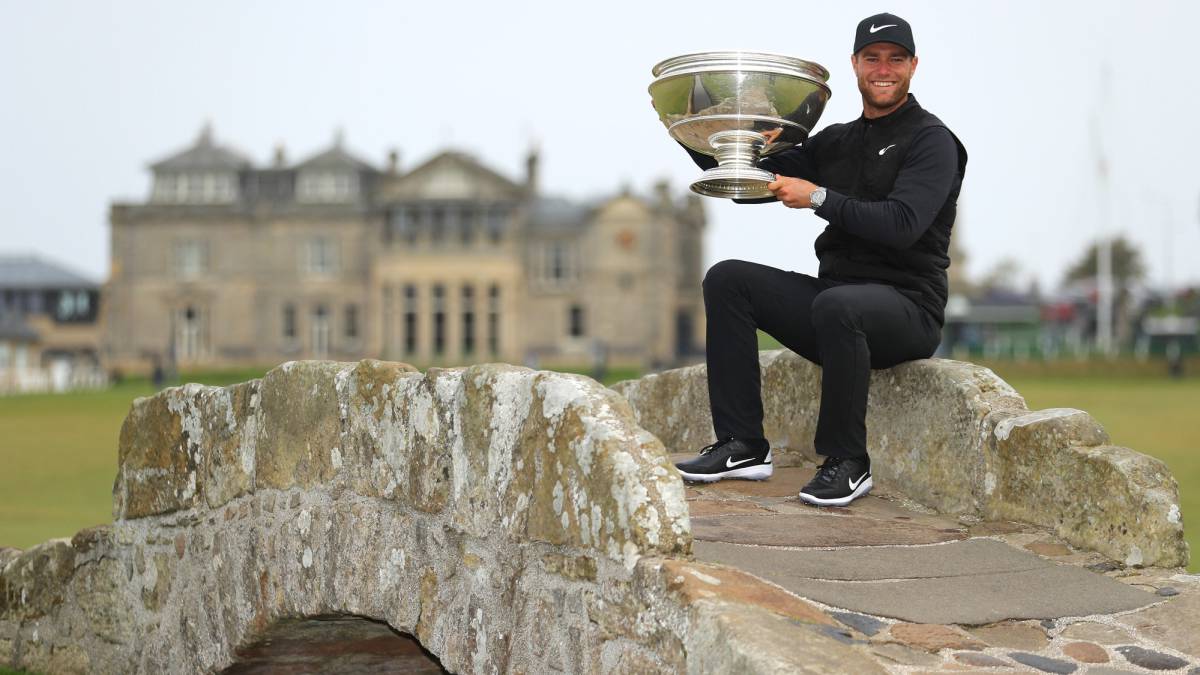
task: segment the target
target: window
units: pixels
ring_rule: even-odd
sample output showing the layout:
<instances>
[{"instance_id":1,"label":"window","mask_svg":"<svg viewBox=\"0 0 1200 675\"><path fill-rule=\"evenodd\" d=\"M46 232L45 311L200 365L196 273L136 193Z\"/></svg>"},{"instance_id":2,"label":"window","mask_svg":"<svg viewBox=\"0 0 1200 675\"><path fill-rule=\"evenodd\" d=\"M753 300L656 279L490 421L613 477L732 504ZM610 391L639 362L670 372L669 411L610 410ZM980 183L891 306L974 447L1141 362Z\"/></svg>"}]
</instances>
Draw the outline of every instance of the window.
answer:
<instances>
[{"instance_id":1,"label":"window","mask_svg":"<svg viewBox=\"0 0 1200 675\"><path fill-rule=\"evenodd\" d=\"M472 354L475 350L475 324L474 291L473 287L465 284L462 288L462 345L464 354Z\"/></svg>"},{"instance_id":2,"label":"window","mask_svg":"<svg viewBox=\"0 0 1200 675\"><path fill-rule=\"evenodd\" d=\"M488 236L491 243L499 243L502 238L507 218L507 214L506 210L500 207L493 207L488 211L487 218L487 224Z\"/></svg>"},{"instance_id":3,"label":"window","mask_svg":"<svg viewBox=\"0 0 1200 675\"><path fill-rule=\"evenodd\" d=\"M176 175L172 173L164 173L156 174L152 193L151 200L157 202L168 202L177 201L176 196Z\"/></svg>"},{"instance_id":4,"label":"window","mask_svg":"<svg viewBox=\"0 0 1200 675\"><path fill-rule=\"evenodd\" d=\"M76 313L75 294L68 292L62 292L59 296L59 300L56 313L57 317L60 321L68 321L76 317Z\"/></svg>"},{"instance_id":5,"label":"window","mask_svg":"<svg viewBox=\"0 0 1200 675\"><path fill-rule=\"evenodd\" d=\"M206 338L205 318L201 310L197 306L189 305L176 312L175 324L176 328L174 346L176 357L182 360L194 360L201 356L205 349L204 343Z\"/></svg>"},{"instance_id":6,"label":"window","mask_svg":"<svg viewBox=\"0 0 1200 675\"><path fill-rule=\"evenodd\" d=\"M404 231L404 237L406 241L410 246L415 244L417 240L419 232L424 220L422 210L415 208L411 208L407 210L407 220L406 227Z\"/></svg>"},{"instance_id":7,"label":"window","mask_svg":"<svg viewBox=\"0 0 1200 675\"><path fill-rule=\"evenodd\" d=\"M417 290L415 285L409 284L404 287L404 348L405 353L412 354L416 353L417 333Z\"/></svg>"},{"instance_id":8,"label":"window","mask_svg":"<svg viewBox=\"0 0 1200 675\"><path fill-rule=\"evenodd\" d=\"M385 241L391 242L400 240L410 246L416 243L419 223L419 212L415 209L400 207L391 212L390 222L385 234Z\"/></svg>"},{"instance_id":9,"label":"window","mask_svg":"<svg viewBox=\"0 0 1200 675\"><path fill-rule=\"evenodd\" d=\"M434 326L433 345L435 354L441 355L445 350L445 340L446 336L445 331L445 290L441 283L433 286L433 318Z\"/></svg>"},{"instance_id":10,"label":"window","mask_svg":"<svg viewBox=\"0 0 1200 675\"><path fill-rule=\"evenodd\" d=\"M539 249L535 249L535 263L533 267L535 278L546 286L561 286L571 283L577 278L576 261L577 255L574 243L567 241L551 241L543 244Z\"/></svg>"},{"instance_id":11,"label":"window","mask_svg":"<svg viewBox=\"0 0 1200 675\"><path fill-rule=\"evenodd\" d=\"M296 311L294 305L290 304L286 304L283 308L282 319L282 336L287 340L294 340L297 334L296 321Z\"/></svg>"},{"instance_id":12,"label":"window","mask_svg":"<svg viewBox=\"0 0 1200 675\"><path fill-rule=\"evenodd\" d=\"M443 244L445 240L447 227L446 222L446 213L444 209L440 207L435 207L430 212L430 239L432 244L436 246Z\"/></svg>"},{"instance_id":13,"label":"window","mask_svg":"<svg viewBox=\"0 0 1200 675\"><path fill-rule=\"evenodd\" d=\"M565 245L561 242L555 242L551 244L550 255L550 268L549 273L550 279L557 283L564 281L567 276L567 254Z\"/></svg>"},{"instance_id":14,"label":"window","mask_svg":"<svg viewBox=\"0 0 1200 675\"><path fill-rule=\"evenodd\" d=\"M324 237L318 237L309 240L305 248L304 257L304 269L308 274L319 275L330 275L335 273L337 265L337 249L334 241Z\"/></svg>"},{"instance_id":15,"label":"window","mask_svg":"<svg viewBox=\"0 0 1200 675\"><path fill-rule=\"evenodd\" d=\"M202 174L194 174L185 176L186 180L186 186L185 201L189 203L197 203L203 201L204 187L204 178Z\"/></svg>"},{"instance_id":16,"label":"window","mask_svg":"<svg viewBox=\"0 0 1200 675\"><path fill-rule=\"evenodd\" d=\"M584 311L581 305L572 305L569 310L569 333L571 337L581 337L585 335L584 316Z\"/></svg>"},{"instance_id":17,"label":"window","mask_svg":"<svg viewBox=\"0 0 1200 675\"><path fill-rule=\"evenodd\" d=\"M460 241L464 247L469 246L473 243L475 235L475 211L470 207L465 207L458 213L458 221Z\"/></svg>"},{"instance_id":18,"label":"window","mask_svg":"<svg viewBox=\"0 0 1200 675\"><path fill-rule=\"evenodd\" d=\"M344 319L345 323L344 330L345 337L350 340L356 340L359 334L358 317L358 305L350 304L345 307L344 314Z\"/></svg>"},{"instance_id":19,"label":"window","mask_svg":"<svg viewBox=\"0 0 1200 675\"><path fill-rule=\"evenodd\" d=\"M299 201L314 203L334 203L351 201L358 193L359 183L357 174L351 171L311 170L301 171L298 179L297 194Z\"/></svg>"},{"instance_id":20,"label":"window","mask_svg":"<svg viewBox=\"0 0 1200 675\"><path fill-rule=\"evenodd\" d=\"M230 172L194 172L190 173L164 172L156 175L151 201L173 203L230 203L237 198L237 175Z\"/></svg>"},{"instance_id":21,"label":"window","mask_svg":"<svg viewBox=\"0 0 1200 675\"><path fill-rule=\"evenodd\" d=\"M488 345L488 350L492 355L496 355L499 351L499 329L500 307L500 290L498 285L493 284L489 287L488 294L487 341Z\"/></svg>"},{"instance_id":22,"label":"window","mask_svg":"<svg viewBox=\"0 0 1200 675\"><path fill-rule=\"evenodd\" d=\"M55 317L59 322L73 321L90 318L91 312L91 303L89 291L59 291L57 298L57 302L54 306ZM33 296L39 298L41 296Z\"/></svg>"},{"instance_id":23,"label":"window","mask_svg":"<svg viewBox=\"0 0 1200 675\"><path fill-rule=\"evenodd\" d=\"M176 243L175 250L175 268L177 277L186 280L199 278L207 272L208 264L208 246L206 241L198 240L184 240Z\"/></svg>"},{"instance_id":24,"label":"window","mask_svg":"<svg viewBox=\"0 0 1200 675\"><path fill-rule=\"evenodd\" d=\"M329 313L325 305L317 305L314 309L312 314L311 337L311 351L314 358L326 358L330 349L330 328Z\"/></svg>"}]
</instances>

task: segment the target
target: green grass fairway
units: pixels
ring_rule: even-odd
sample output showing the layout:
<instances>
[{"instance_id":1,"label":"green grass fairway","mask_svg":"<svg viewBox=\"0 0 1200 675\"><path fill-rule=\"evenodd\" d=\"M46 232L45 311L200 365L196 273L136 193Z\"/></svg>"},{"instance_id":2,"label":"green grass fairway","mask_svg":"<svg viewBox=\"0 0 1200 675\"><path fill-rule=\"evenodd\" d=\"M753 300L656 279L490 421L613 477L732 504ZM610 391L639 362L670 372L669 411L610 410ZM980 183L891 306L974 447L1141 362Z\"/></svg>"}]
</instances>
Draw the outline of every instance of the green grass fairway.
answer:
<instances>
[{"instance_id":1,"label":"green grass fairway","mask_svg":"<svg viewBox=\"0 0 1200 675\"><path fill-rule=\"evenodd\" d=\"M0 397L0 545L25 548L50 538L71 536L81 528L111 521L111 491L115 472L119 430L134 398L154 392L149 385L141 383L124 385L105 392L52 395L35 395Z\"/></svg>"},{"instance_id":2,"label":"green grass fairway","mask_svg":"<svg viewBox=\"0 0 1200 675\"><path fill-rule=\"evenodd\" d=\"M0 545L25 548L54 537L69 537L82 528L111 521L111 489L115 472L119 429L133 399L154 392L144 381L130 381L106 392L0 397ZM1154 374L1101 375L1066 364L1062 370L1071 374L1055 375L1001 363L989 365L1024 395L1030 408L1071 407L1089 411L1106 429L1115 442L1166 461L1179 483L1189 542L1196 554L1190 569L1200 571L1200 455L1200 376L1176 381ZM234 372L189 374L185 379L221 385L261 376L263 369ZM638 376L635 371L611 370L605 384Z\"/></svg>"}]
</instances>

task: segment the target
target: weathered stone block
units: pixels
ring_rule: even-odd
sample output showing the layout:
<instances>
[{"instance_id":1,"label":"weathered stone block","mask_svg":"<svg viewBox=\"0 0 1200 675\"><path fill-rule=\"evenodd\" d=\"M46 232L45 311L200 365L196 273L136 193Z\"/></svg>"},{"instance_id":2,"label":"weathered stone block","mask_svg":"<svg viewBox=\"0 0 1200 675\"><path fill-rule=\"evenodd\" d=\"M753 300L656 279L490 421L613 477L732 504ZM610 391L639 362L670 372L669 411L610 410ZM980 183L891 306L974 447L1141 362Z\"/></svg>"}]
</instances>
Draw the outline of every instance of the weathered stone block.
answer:
<instances>
[{"instance_id":1,"label":"weathered stone block","mask_svg":"<svg viewBox=\"0 0 1200 675\"><path fill-rule=\"evenodd\" d=\"M115 535L111 525L98 525L80 530L70 538L71 545L80 556L90 553L106 551L115 544Z\"/></svg>"},{"instance_id":2,"label":"weathered stone block","mask_svg":"<svg viewBox=\"0 0 1200 675\"><path fill-rule=\"evenodd\" d=\"M537 540L598 550L630 567L639 555L653 553L672 555L689 553L691 538L683 487L660 441L639 429L625 399L585 377L541 372L535 379L533 408L525 432L544 430L545 441L528 443L514 468L515 506L524 500L529 505L523 535Z\"/></svg>"},{"instance_id":3,"label":"weathered stone block","mask_svg":"<svg viewBox=\"0 0 1200 675\"><path fill-rule=\"evenodd\" d=\"M98 637L107 644L132 645L139 631L130 595L123 592L128 581L125 564L112 558L103 558L98 561L80 566L70 580L69 591L72 604L80 610L83 618L80 629Z\"/></svg>"},{"instance_id":4,"label":"weathered stone block","mask_svg":"<svg viewBox=\"0 0 1200 675\"><path fill-rule=\"evenodd\" d=\"M902 644L932 652L936 652L945 649L960 649L983 650L987 645L974 639L968 634L956 626L933 624L897 623L891 627L888 634L890 638Z\"/></svg>"},{"instance_id":5,"label":"weathered stone block","mask_svg":"<svg viewBox=\"0 0 1200 675\"><path fill-rule=\"evenodd\" d=\"M680 560L664 560L660 569L666 590L678 594L680 604L686 606L704 599L710 599L759 607L798 622L838 627L839 622L812 604L772 584L741 570L724 566Z\"/></svg>"},{"instance_id":6,"label":"weathered stone block","mask_svg":"<svg viewBox=\"0 0 1200 675\"><path fill-rule=\"evenodd\" d=\"M357 364L352 372L355 396L351 404L360 404L368 406L367 412L379 420L383 411L392 400L398 381L415 374L419 376L420 372L408 363L382 361L371 359L364 359Z\"/></svg>"},{"instance_id":7,"label":"weathered stone block","mask_svg":"<svg viewBox=\"0 0 1200 675\"><path fill-rule=\"evenodd\" d=\"M688 657L688 672L764 674L789 673L819 675L838 673L862 675L882 674L888 671L870 654L866 645L849 643L833 639L825 632L829 627L798 624L772 612L757 607L702 600L691 605L690 625L684 643Z\"/></svg>"},{"instance_id":8,"label":"weathered stone block","mask_svg":"<svg viewBox=\"0 0 1200 675\"><path fill-rule=\"evenodd\" d=\"M259 388L261 419L255 440L256 486L263 488L287 489L293 487L307 487L323 483L333 478L341 444L341 416L336 380L339 375L352 369L352 364L316 361L288 362L268 372Z\"/></svg>"},{"instance_id":9,"label":"weathered stone block","mask_svg":"<svg viewBox=\"0 0 1200 675\"><path fill-rule=\"evenodd\" d=\"M985 517L1018 520L1048 526L1073 546L1097 551L1130 565L1186 566L1188 555L1178 497L1178 485L1164 463L1126 448L1104 445L1109 437L1090 416L1079 410L1053 409L1011 417L997 423L990 441L991 452L997 459L985 480Z\"/></svg>"},{"instance_id":10,"label":"weathered stone block","mask_svg":"<svg viewBox=\"0 0 1200 675\"><path fill-rule=\"evenodd\" d=\"M343 482L359 493L391 499L429 513L438 513L444 508L449 492L455 406L444 407L438 403L439 379L443 390L456 372L433 369L424 376L405 367L387 368L382 365L363 362L339 383L339 395L345 403L346 416L344 442L335 458L335 468L343 473Z\"/></svg>"},{"instance_id":11,"label":"weathered stone block","mask_svg":"<svg viewBox=\"0 0 1200 675\"><path fill-rule=\"evenodd\" d=\"M194 436L199 428L193 424L185 429L183 418L186 410L193 407L203 387L192 385L164 390L153 396L135 400L122 426L119 444L118 471L113 490L113 515L115 519L136 518L190 508L196 504L202 478L198 470L202 460L200 448Z\"/></svg>"},{"instance_id":12,"label":"weathered stone block","mask_svg":"<svg viewBox=\"0 0 1200 675\"><path fill-rule=\"evenodd\" d=\"M588 378L500 365L482 365L459 371L430 372L428 402L414 397L415 434L443 439L438 447L449 450L449 463L440 474L436 463L422 472L436 478L449 474L454 523L465 532L478 536L494 536L498 531L514 538L592 549L629 565L644 552L680 553L691 546L682 486L659 441L639 429L625 399Z\"/></svg>"},{"instance_id":13,"label":"weathered stone block","mask_svg":"<svg viewBox=\"0 0 1200 675\"><path fill-rule=\"evenodd\" d=\"M587 556L569 556L558 554L543 554L542 563L545 570L550 573L560 575L568 579L592 581L596 580L597 568L595 559Z\"/></svg>"},{"instance_id":14,"label":"weathered stone block","mask_svg":"<svg viewBox=\"0 0 1200 675\"><path fill-rule=\"evenodd\" d=\"M873 459L872 468L877 481L943 513L973 515L979 513L984 471L980 449L981 431L985 417L994 410L1024 409L1023 400L1005 383L988 370L971 364L937 359L930 359L905 363L890 369L873 372L868 403L868 447Z\"/></svg>"},{"instance_id":15,"label":"weathered stone block","mask_svg":"<svg viewBox=\"0 0 1200 675\"><path fill-rule=\"evenodd\" d=\"M0 571L0 620L28 620L44 616L53 612L62 604L66 595L66 583L74 573L75 551L67 539L54 539L24 551Z\"/></svg>"},{"instance_id":16,"label":"weathered stone block","mask_svg":"<svg viewBox=\"0 0 1200 675\"><path fill-rule=\"evenodd\" d=\"M141 593L142 603L146 610L157 611L161 609L169 593L174 576L176 566L171 556L164 553L154 553L151 565L146 568Z\"/></svg>"},{"instance_id":17,"label":"weathered stone block","mask_svg":"<svg viewBox=\"0 0 1200 675\"><path fill-rule=\"evenodd\" d=\"M214 508L253 491L255 471L258 428L261 418L259 413L261 380L254 380L221 389L212 389L205 393L199 412L204 418L205 452L203 491L207 506Z\"/></svg>"},{"instance_id":18,"label":"weathered stone block","mask_svg":"<svg viewBox=\"0 0 1200 675\"><path fill-rule=\"evenodd\" d=\"M692 452L714 441L705 366L699 365L648 375L640 379L615 383L612 388L630 401L637 423L655 435L670 452Z\"/></svg>"}]
</instances>

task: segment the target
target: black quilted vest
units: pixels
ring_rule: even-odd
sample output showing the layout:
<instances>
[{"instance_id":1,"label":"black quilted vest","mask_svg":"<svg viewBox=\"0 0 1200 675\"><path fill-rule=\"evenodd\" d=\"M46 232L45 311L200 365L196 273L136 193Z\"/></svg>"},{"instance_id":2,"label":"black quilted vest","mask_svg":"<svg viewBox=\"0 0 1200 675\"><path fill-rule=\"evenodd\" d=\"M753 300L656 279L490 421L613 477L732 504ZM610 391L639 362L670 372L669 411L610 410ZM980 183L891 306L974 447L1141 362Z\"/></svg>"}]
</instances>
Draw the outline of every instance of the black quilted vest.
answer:
<instances>
[{"instance_id":1,"label":"black quilted vest","mask_svg":"<svg viewBox=\"0 0 1200 675\"><path fill-rule=\"evenodd\" d=\"M860 238L833 224L828 225L815 242L820 277L853 282L880 281L894 286L943 323L948 291L949 242L956 213L956 203L967 163L967 153L958 138L954 137L958 152L958 169L951 191L932 223L915 244L905 249L895 249ZM929 127L946 127L937 117L923 109L911 95L904 106L887 116L873 120L862 118L849 123L832 125L813 137L806 145L818 172L813 182L845 195L867 201L884 201L892 188L912 141L920 131ZM881 156L880 150L894 145Z\"/></svg>"}]
</instances>

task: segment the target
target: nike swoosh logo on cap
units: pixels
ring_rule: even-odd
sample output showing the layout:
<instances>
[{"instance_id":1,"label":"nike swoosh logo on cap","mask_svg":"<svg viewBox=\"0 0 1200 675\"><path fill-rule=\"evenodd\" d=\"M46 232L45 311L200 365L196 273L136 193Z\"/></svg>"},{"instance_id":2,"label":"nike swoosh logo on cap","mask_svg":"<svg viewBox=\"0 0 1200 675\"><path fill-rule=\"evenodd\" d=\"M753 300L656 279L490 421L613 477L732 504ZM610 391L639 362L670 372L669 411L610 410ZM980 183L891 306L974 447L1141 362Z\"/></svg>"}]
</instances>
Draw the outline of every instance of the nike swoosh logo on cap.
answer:
<instances>
[{"instance_id":1,"label":"nike swoosh logo on cap","mask_svg":"<svg viewBox=\"0 0 1200 675\"><path fill-rule=\"evenodd\" d=\"M881 156L885 154L890 148L895 147L896 144L892 144L880 150L878 154Z\"/></svg>"},{"instance_id":2,"label":"nike swoosh logo on cap","mask_svg":"<svg viewBox=\"0 0 1200 675\"><path fill-rule=\"evenodd\" d=\"M728 457L726 464L727 468L731 468L743 463L752 461L756 458L753 457L744 459L733 462L732 457Z\"/></svg>"},{"instance_id":3,"label":"nike swoosh logo on cap","mask_svg":"<svg viewBox=\"0 0 1200 675\"><path fill-rule=\"evenodd\" d=\"M883 29L898 26L894 24L884 25L877 27L872 24L869 29L869 33L873 34Z\"/></svg>"}]
</instances>

